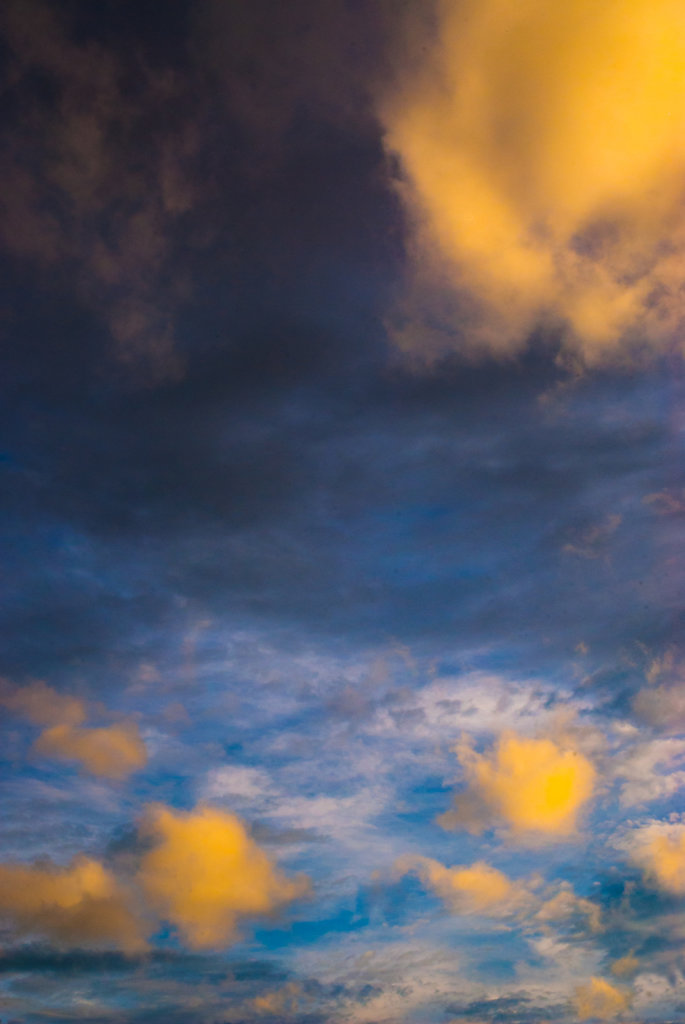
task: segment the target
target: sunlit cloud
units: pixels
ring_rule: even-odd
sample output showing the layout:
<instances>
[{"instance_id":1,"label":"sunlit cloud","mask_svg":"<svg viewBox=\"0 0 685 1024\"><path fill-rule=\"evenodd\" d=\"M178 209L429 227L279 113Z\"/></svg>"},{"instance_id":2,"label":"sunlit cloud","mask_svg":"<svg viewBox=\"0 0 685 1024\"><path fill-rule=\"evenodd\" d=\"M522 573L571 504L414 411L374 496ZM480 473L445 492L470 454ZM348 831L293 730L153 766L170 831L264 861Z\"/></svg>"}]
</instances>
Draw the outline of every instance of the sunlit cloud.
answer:
<instances>
[{"instance_id":1,"label":"sunlit cloud","mask_svg":"<svg viewBox=\"0 0 685 1024\"><path fill-rule=\"evenodd\" d=\"M174 925L185 942L193 948L223 947L236 939L242 918L269 915L308 892L309 882L303 876L287 878L250 836L240 819L228 813L208 807L185 813L158 806L150 808L141 829L155 844L142 858L137 880L150 904L161 917Z\"/></svg>"},{"instance_id":2,"label":"sunlit cloud","mask_svg":"<svg viewBox=\"0 0 685 1024\"><path fill-rule=\"evenodd\" d=\"M526 738L507 731L487 754L478 754L468 741L461 741L455 749L466 777L467 788L455 796L453 809L440 816L439 823L449 829L464 828L476 835L492 825L505 825L515 838L560 839L575 833L579 814L593 794L596 772L591 762L578 751L549 739Z\"/></svg>"},{"instance_id":3,"label":"sunlit cloud","mask_svg":"<svg viewBox=\"0 0 685 1024\"><path fill-rule=\"evenodd\" d=\"M600 977L593 977L587 984L577 988L574 998L574 1006L579 1020L595 1019L602 1020L610 1020L622 1014L630 1004L630 998L629 994Z\"/></svg>"},{"instance_id":4,"label":"sunlit cloud","mask_svg":"<svg viewBox=\"0 0 685 1024\"><path fill-rule=\"evenodd\" d=\"M678 822L652 822L632 832L621 845L627 848L633 860L643 871L647 879L665 891L674 894L681 895L685 894L685 824Z\"/></svg>"},{"instance_id":5,"label":"sunlit cloud","mask_svg":"<svg viewBox=\"0 0 685 1024\"><path fill-rule=\"evenodd\" d=\"M434 22L415 35L393 87L379 101L388 150L399 158L404 199L412 229L413 289L393 328L397 342L421 356L449 346L506 356L521 350L537 325L563 329L567 356L586 365L625 359L641 347L659 351L681 344L676 334L683 317L682 262L685 245L685 12L676 0L639 0L593 4L583 0L551 5L543 0L522 5L512 0L436 0Z\"/></svg>"},{"instance_id":6,"label":"sunlit cloud","mask_svg":"<svg viewBox=\"0 0 685 1024\"><path fill-rule=\"evenodd\" d=\"M0 917L15 936L47 939L60 946L83 946L112 947L129 951L141 950L145 945L143 924L132 908L132 901L111 872L96 860L80 855L66 867L51 865L0 864Z\"/></svg>"},{"instance_id":7,"label":"sunlit cloud","mask_svg":"<svg viewBox=\"0 0 685 1024\"><path fill-rule=\"evenodd\" d=\"M44 756L74 761L93 774L113 779L122 779L145 766L147 762L147 751L136 722L124 721L98 727L88 727L83 724L88 714L88 708L85 702L73 696L62 694L38 680L24 687L14 687L8 684L0 695L0 704L36 724L46 726L34 745L35 751Z\"/></svg>"},{"instance_id":8,"label":"sunlit cloud","mask_svg":"<svg viewBox=\"0 0 685 1024\"><path fill-rule=\"evenodd\" d=\"M400 874L415 872L424 884L435 892L453 912L464 914L479 914L497 917L510 915L521 911L531 903L531 893L523 883L513 881L504 873L482 861L466 866L446 867L436 860L425 857L416 856L400 858L394 868Z\"/></svg>"},{"instance_id":9,"label":"sunlit cloud","mask_svg":"<svg viewBox=\"0 0 685 1024\"><path fill-rule=\"evenodd\" d=\"M630 953L612 962L610 970L618 978L629 977L637 971L640 965L639 960L631 953Z\"/></svg>"},{"instance_id":10,"label":"sunlit cloud","mask_svg":"<svg viewBox=\"0 0 685 1024\"><path fill-rule=\"evenodd\" d=\"M78 762L82 767L94 774L113 779L120 779L145 766L147 759L146 747L134 722L126 722L98 728L86 728L63 724L53 726L45 730L35 743L35 750L40 754Z\"/></svg>"}]
</instances>

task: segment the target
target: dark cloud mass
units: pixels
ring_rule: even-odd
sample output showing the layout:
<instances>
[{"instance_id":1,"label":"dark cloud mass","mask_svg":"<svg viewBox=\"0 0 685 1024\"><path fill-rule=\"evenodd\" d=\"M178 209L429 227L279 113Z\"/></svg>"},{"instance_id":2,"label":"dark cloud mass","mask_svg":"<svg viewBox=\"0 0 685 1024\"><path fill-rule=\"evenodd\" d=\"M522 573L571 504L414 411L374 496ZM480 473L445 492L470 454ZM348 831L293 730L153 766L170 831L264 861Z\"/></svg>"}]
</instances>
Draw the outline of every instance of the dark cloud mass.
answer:
<instances>
[{"instance_id":1,"label":"dark cloud mass","mask_svg":"<svg viewBox=\"0 0 685 1024\"><path fill-rule=\"evenodd\" d=\"M0 1012L3 1021L178 1022L333 1021L342 1024L514 1024L592 1020L667 1024L683 1006L684 786L683 535L685 375L677 339L682 189L663 168L672 134L640 131L650 182L668 182L664 210L628 166L633 136L614 110L634 40L652 32L635 65L654 97L679 97L681 75L657 71L685 38L678 5L608 4L601 19L577 2L570 40L537 2L519 18L509 0L376 3L301 0L7 1L0 14L0 246L1 442L0 788L7 823L0 841ZM583 105L601 97L621 164L610 173L600 157L577 188L567 165ZM534 92L548 73L528 46L540 33L551 40L549 110ZM547 189L547 205L531 196L525 174ZM504 94L518 67L521 102ZM482 132L467 112L469 88Z\"/></svg>"}]
</instances>

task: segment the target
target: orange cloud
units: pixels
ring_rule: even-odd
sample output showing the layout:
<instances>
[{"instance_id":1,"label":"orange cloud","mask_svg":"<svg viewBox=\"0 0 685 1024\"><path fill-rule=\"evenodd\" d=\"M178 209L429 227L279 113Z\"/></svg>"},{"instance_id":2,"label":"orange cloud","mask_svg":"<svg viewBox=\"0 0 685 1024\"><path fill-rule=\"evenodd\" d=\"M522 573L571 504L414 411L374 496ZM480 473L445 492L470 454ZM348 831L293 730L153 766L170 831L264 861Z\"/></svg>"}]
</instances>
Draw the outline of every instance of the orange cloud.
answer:
<instances>
[{"instance_id":1,"label":"orange cloud","mask_svg":"<svg viewBox=\"0 0 685 1024\"><path fill-rule=\"evenodd\" d=\"M437 861L426 857L407 857L399 860L395 868L401 873L415 871L424 883L434 891L455 913L470 914L482 914L486 916L505 916L522 909L530 902L530 895L524 885L512 881L503 873L482 861L477 862L470 866L446 867Z\"/></svg>"},{"instance_id":2,"label":"orange cloud","mask_svg":"<svg viewBox=\"0 0 685 1024\"><path fill-rule=\"evenodd\" d=\"M104 727L94 728L77 727L67 723L52 726L44 731L35 743L34 749L41 754L76 761L93 774L113 779L121 779L145 766L147 759L147 751L136 724L131 721Z\"/></svg>"},{"instance_id":3,"label":"orange cloud","mask_svg":"<svg viewBox=\"0 0 685 1024\"><path fill-rule=\"evenodd\" d=\"M488 754L479 754L466 742L459 743L456 750L464 770L467 782L467 789L455 797L455 808L437 819L446 828L462 827L477 834L492 824L503 823L516 837L561 838L574 833L580 811L593 794L596 770L585 756L568 747L563 747L549 739L529 739L508 731L501 736L495 748Z\"/></svg>"},{"instance_id":4,"label":"orange cloud","mask_svg":"<svg viewBox=\"0 0 685 1024\"><path fill-rule=\"evenodd\" d=\"M232 814L209 808L183 813L158 806L150 809L142 829L156 844L142 859L137 879L147 900L160 916L175 926L185 941L193 948L209 948L223 946L237 937L240 918L267 915L306 893L309 887L308 880L301 876L291 880L281 873L266 854L251 838L242 822Z\"/></svg>"},{"instance_id":5,"label":"orange cloud","mask_svg":"<svg viewBox=\"0 0 685 1024\"><path fill-rule=\"evenodd\" d=\"M626 1010L631 1002L628 994L605 980L597 977L592 977L589 983L576 989L574 1000L574 1006L579 1020L595 1019L608 1020L618 1016Z\"/></svg>"},{"instance_id":6,"label":"orange cloud","mask_svg":"<svg viewBox=\"0 0 685 1024\"><path fill-rule=\"evenodd\" d=\"M35 742L34 749L42 755L76 761L94 774L120 780L147 764L147 751L136 724L128 721L100 727L87 727L83 725L87 715L86 704L77 698L59 693L42 682L35 682L25 687L12 687L8 685L0 696L0 703L10 710L27 718L33 723L47 726Z\"/></svg>"},{"instance_id":7,"label":"orange cloud","mask_svg":"<svg viewBox=\"0 0 685 1024\"><path fill-rule=\"evenodd\" d=\"M414 293L401 312L395 332L398 343L424 355L446 345L507 356L520 350L537 325L564 328L566 353L587 366L624 358L640 347L661 351L676 343L685 310L681 286L685 238L685 211L682 200L685 165L685 11L679 0L570 0L562 5L540 0L435 0L435 19L428 32L418 32L398 81L379 102L387 149L398 157L403 178L401 188L413 231Z\"/></svg>"},{"instance_id":8,"label":"orange cloud","mask_svg":"<svg viewBox=\"0 0 685 1024\"><path fill-rule=\"evenodd\" d=\"M141 922L131 909L129 900L113 875L97 861L83 855L74 859L68 867L13 864L0 864L0 917L17 935L45 938L59 945L111 946L128 951L143 949L145 945Z\"/></svg>"}]
</instances>

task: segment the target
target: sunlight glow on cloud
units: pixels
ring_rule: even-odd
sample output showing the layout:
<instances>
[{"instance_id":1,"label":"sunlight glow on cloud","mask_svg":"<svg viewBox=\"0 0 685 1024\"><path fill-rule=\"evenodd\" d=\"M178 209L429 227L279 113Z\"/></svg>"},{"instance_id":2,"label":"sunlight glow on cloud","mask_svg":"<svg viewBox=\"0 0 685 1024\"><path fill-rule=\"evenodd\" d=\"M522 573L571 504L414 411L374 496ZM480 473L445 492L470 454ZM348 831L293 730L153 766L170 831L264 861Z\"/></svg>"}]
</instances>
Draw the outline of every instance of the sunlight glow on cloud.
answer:
<instances>
[{"instance_id":1,"label":"sunlight glow on cloud","mask_svg":"<svg viewBox=\"0 0 685 1024\"><path fill-rule=\"evenodd\" d=\"M416 872L424 884L430 888L456 913L470 913L488 916L504 916L523 909L530 901L530 894L523 884L510 880L504 873L481 861L468 866L446 867L437 861L426 857L405 857L396 862L396 870L403 874L410 871Z\"/></svg>"},{"instance_id":2,"label":"sunlight glow on cloud","mask_svg":"<svg viewBox=\"0 0 685 1024\"><path fill-rule=\"evenodd\" d=\"M576 991L574 1001L576 1012L580 1020L594 1019L603 1020L609 1020L617 1016L627 1009L630 1003L629 995L602 978L593 977L587 984L579 987Z\"/></svg>"},{"instance_id":3,"label":"sunlight glow on cloud","mask_svg":"<svg viewBox=\"0 0 685 1024\"><path fill-rule=\"evenodd\" d=\"M35 750L41 754L76 761L93 774L113 779L120 779L145 766L147 759L146 749L136 724L131 721L98 728L84 728L62 723L46 729L36 741Z\"/></svg>"},{"instance_id":4,"label":"sunlight glow on cloud","mask_svg":"<svg viewBox=\"0 0 685 1024\"><path fill-rule=\"evenodd\" d=\"M379 102L389 151L399 157L403 175L402 194L411 217L415 291L394 334L401 345L426 357L446 346L506 356L521 350L537 324L565 328L566 353L586 366L626 358L636 346L664 350L673 343L684 312L681 284L685 236L685 12L678 0L609 0L600 4L585 0L553 5L544 0L436 0L434 25L417 35L413 50L393 90Z\"/></svg>"},{"instance_id":5,"label":"sunlight glow on cloud","mask_svg":"<svg viewBox=\"0 0 685 1024\"><path fill-rule=\"evenodd\" d=\"M494 749L487 754L478 754L467 740L460 742L455 749L464 770L467 782L466 791L456 794L453 809L440 816L439 823L447 829L462 828L477 834L494 824L505 824L516 837L534 836L551 839L567 837L575 831L579 813L592 795L595 782L595 768L585 756L567 747L563 747L551 740L521 737L512 732L503 733Z\"/></svg>"},{"instance_id":6,"label":"sunlight glow on cloud","mask_svg":"<svg viewBox=\"0 0 685 1024\"><path fill-rule=\"evenodd\" d=\"M108 946L129 951L141 950L145 945L140 919L135 916L117 880L100 862L80 855L69 866L8 864L0 864L0 915L16 935L45 938L60 946Z\"/></svg>"},{"instance_id":7,"label":"sunlight glow on cloud","mask_svg":"<svg viewBox=\"0 0 685 1024\"><path fill-rule=\"evenodd\" d=\"M124 721L101 727L88 727L83 725L87 715L86 703L72 696L61 694L40 680L23 687L12 687L8 683L0 696L0 703L16 714L22 715L35 724L46 726L34 745L34 750L41 755L79 762L82 767L94 774L112 779L122 779L145 766L147 762L147 751L135 721Z\"/></svg>"},{"instance_id":8,"label":"sunlight glow on cloud","mask_svg":"<svg viewBox=\"0 0 685 1024\"><path fill-rule=\"evenodd\" d=\"M630 840L630 847L633 859L643 870L647 878L655 883L660 888L671 893L681 895L685 894L685 824L677 823L654 822L637 830Z\"/></svg>"},{"instance_id":9,"label":"sunlight glow on cloud","mask_svg":"<svg viewBox=\"0 0 685 1024\"><path fill-rule=\"evenodd\" d=\"M144 855L137 878L149 902L163 918L175 926L186 943L193 948L219 948L237 939L240 918L267 915L309 892L309 881L303 876L290 879L281 873L268 856L249 835L243 823L235 815L205 807L185 814L158 805L149 809L142 831L155 841L154 847Z\"/></svg>"}]
</instances>

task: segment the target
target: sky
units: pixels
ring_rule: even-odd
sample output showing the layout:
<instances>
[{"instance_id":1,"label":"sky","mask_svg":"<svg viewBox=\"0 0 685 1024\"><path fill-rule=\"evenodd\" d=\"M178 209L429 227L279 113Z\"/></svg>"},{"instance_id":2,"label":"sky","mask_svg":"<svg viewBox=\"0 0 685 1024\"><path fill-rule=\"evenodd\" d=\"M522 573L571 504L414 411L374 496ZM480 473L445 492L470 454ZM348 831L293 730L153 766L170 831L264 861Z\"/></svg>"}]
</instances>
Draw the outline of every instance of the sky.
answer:
<instances>
[{"instance_id":1,"label":"sky","mask_svg":"<svg viewBox=\"0 0 685 1024\"><path fill-rule=\"evenodd\" d=\"M0 627L0 1021L4 1024L571 1024L674 1024L685 1019L685 689L683 525L685 521L685 11L680 0L326 0L6 0L0 13L2 141L0 149L2 588Z\"/></svg>"}]
</instances>

